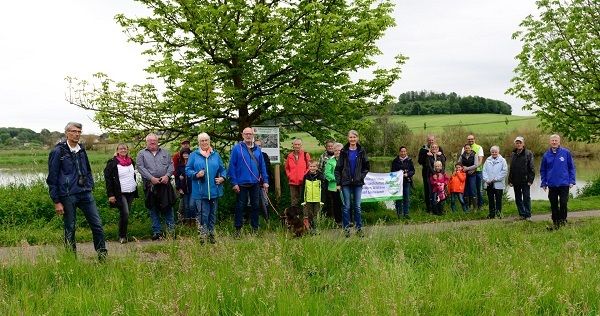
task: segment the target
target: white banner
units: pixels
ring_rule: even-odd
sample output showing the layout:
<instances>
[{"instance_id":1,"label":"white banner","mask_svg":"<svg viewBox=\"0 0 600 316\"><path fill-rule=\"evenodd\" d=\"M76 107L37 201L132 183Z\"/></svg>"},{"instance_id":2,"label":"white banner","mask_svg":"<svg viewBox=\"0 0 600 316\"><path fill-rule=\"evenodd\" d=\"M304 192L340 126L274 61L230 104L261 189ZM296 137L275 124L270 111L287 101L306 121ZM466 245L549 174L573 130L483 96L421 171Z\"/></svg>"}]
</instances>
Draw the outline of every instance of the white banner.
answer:
<instances>
[{"instance_id":1,"label":"white banner","mask_svg":"<svg viewBox=\"0 0 600 316\"><path fill-rule=\"evenodd\" d=\"M364 179L364 184L362 190L362 202L369 202L393 200L399 200L403 198L403 171L396 171L398 172L380 173L373 173L369 172Z\"/></svg>"}]
</instances>

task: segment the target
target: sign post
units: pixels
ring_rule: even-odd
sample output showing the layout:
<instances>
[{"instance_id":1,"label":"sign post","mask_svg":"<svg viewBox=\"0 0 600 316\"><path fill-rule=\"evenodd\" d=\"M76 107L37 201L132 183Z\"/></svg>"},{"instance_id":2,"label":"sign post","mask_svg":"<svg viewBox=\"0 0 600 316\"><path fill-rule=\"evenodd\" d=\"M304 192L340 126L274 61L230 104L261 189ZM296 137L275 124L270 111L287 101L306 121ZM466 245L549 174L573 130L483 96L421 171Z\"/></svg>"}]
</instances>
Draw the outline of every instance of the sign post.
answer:
<instances>
[{"instance_id":1,"label":"sign post","mask_svg":"<svg viewBox=\"0 0 600 316\"><path fill-rule=\"evenodd\" d=\"M256 140L261 140L262 142L261 150L269 156L271 164L274 164L274 179L276 199L277 197L278 201L281 195L280 170L280 148L279 127L253 127Z\"/></svg>"}]
</instances>

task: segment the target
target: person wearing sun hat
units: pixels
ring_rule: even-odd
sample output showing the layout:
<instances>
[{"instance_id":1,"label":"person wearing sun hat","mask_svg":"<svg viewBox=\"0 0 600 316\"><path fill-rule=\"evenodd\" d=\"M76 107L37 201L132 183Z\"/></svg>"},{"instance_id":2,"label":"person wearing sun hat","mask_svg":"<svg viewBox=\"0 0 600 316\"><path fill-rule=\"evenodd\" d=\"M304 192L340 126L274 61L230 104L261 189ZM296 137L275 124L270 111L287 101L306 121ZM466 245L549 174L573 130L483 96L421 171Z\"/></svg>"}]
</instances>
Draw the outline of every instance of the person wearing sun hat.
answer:
<instances>
[{"instance_id":1,"label":"person wearing sun hat","mask_svg":"<svg viewBox=\"0 0 600 316\"><path fill-rule=\"evenodd\" d=\"M535 178L534 163L534 156L532 152L525 148L525 142L523 136L517 136L514 141L514 148L511 154L508 181L509 186L512 186L514 190L515 201L519 215L521 220L530 220L531 216L531 207L530 188Z\"/></svg>"}]
</instances>

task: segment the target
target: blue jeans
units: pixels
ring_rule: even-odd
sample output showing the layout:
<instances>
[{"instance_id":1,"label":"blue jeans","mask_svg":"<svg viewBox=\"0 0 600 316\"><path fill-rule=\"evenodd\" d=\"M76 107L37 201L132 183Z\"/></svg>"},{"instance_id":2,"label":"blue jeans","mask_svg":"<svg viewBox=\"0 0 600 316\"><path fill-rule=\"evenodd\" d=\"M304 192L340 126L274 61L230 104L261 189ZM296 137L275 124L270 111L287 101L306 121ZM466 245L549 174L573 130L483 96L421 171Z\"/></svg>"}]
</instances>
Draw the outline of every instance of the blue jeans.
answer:
<instances>
[{"instance_id":1,"label":"blue jeans","mask_svg":"<svg viewBox=\"0 0 600 316\"><path fill-rule=\"evenodd\" d=\"M410 193L411 189L410 184L404 182L403 187L403 199L401 200L396 200L395 203L395 207L398 218L401 214L405 216L408 216L409 212L410 202Z\"/></svg>"},{"instance_id":2,"label":"blue jeans","mask_svg":"<svg viewBox=\"0 0 600 316\"><path fill-rule=\"evenodd\" d=\"M185 194L181 196L181 202L183 205L184 218L188 219L197 218L198 216L198 209L195 207L194 200L191 196L191 194Z\"/></svg>"},{"instance_id":3,"label":"blue jeans","mask_svg":"<svg viewBox=\"0 0 600 316\"><path fill-rule=\"evenodd\" d=\"M82 192L77 194L61 197L59 201L63 204L64 212L63 216L64 228L64 240L66 248L71 247L72 251L76 251L75 231L76 215L76 209L77 207L81 209L91 229L93 238L94 248L99 254L102 253L106 254L105 238L101 220L99 214L93 195L89 192Z\"/></svg>"},{"instance_id":4,"label":"blue jeans","mask_svg":"<svg viewBox=\"0 0 600 316\"><path fill-rule=\"evenodd\" d=\"M523 184L521 185L514 185L515 200L519 215L525 218L531 217L531 209L530 186L527 184Z\"/></svg>"},{"instance_id":5,"label":"blue jeans","mask_svg":"<svg viewBox=\"0 0 600 316\"><path fill-rule=\"evenodd\" d=\"M259 200L260 196L259 192L260 188L258 183L248 186L239 186L240 191L238 194L238 198L236 202L234 225L236 229L240 229L243 225L243 215L244 209L249 199L250 199L251 209L250 218L251 226L254 230L259 228L259 220L258 216L259 212Z\"/></svg>"},{"instance_id":6,"label":"blue jeans","mask_svg":"<svg viewBox=\"0 0 600 316\"><path fill-rule=\"evenodd\" d=\"M167 228L169 232L174 232L174 219L173 210L170 206L162 212L156 208L149 209L152 226L152 234L159 234L161 231L160 214L162 213L164 217Z\"/></svg>"},{"instance_id":7,"label":"blue jeans","mask_svg":"<svg viewBox=\"0 0 600 316\"><path fill-rule=\"evenodd\" d=\"M218 206L218 199L196 199L192 201L197 211L197 221L199 226L199 230L201 234L214 234L214 230L216 219L216 214Z\"/></svg>"},{"instance_id":8,"label":"blue jeans","mask_svg":"<svg viewBox=\"0 0 600 316\"><path fill-rule=\"evenodd\" d=\"M455 212L456 210L456 200L458 200L464 212L468 212L468 209L466 203L465 204L463 193L451 193L450 196L451 204L451 208L452 212Z\"/></svg>"},{"instance_id":9,"label":"blue jeans","mask_svg":"<svg viewBox=\"0 0 600 316\"><path fill-rule=\"evenodd\" d=\"M482 171L477 171L476 174L476 185L477 201L477 205L480 209L482 207L483 203L482 183Z\"/></svg>"},{"instance_id":10,"label":"blue jeans","mask_svg":"<svg viewBox=\"0 0 600 316\"><path fill-rule=\"evenodd\" d=\"M343 228L348 230L350 218L350 211L351 201L354 207L354 216L355 226L358 231L362 228L361 205L362 186L342 186L343 201L344 203L343 207L342 220ZM351 200L351 194L354 198Z\"/></svg>"}]
</instances>

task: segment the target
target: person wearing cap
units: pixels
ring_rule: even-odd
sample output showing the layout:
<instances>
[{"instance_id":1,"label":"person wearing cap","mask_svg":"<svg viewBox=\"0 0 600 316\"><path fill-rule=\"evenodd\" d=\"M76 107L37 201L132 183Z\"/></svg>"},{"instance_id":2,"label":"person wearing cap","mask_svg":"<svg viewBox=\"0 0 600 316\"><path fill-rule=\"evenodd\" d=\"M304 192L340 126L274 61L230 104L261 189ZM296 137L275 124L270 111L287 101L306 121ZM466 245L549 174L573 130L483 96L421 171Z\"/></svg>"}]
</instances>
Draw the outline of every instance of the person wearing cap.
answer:
<instances>
[{"instance_id":1,"label":"person wearing cap","mask_svg":"<svg viewBox=\"0 0 600 316\"><path fill-rule=\"evenodd\" d=\"M567 220L567 204L569 196L569 189L576 184L576 172L573 159L569 150L560 146L560 135L554 134L549 137L550 148L543 154L540 168L541 186L547 192L551 207L553 225L547 228L550 230L555 230L566 224Z\"/></svg>"},{"instance_id":2,"label":"person wearing cap","mask_svg":"<svg viewBox=\"0 0 600 316\"><path fill-rule=\"evenodd\" d=\"M511 154L508 181L509 186L512 186L514 190L515 201L519 215L521 220L530 220L531 214L531 208L530 187L535 179L534 162L534 156L532 152L525 148L524 137L519 136L514 139L514 148Z\"/></svg>"},{"instance_id":3,"label":"person wearing cap","mask_svg":"<svg viewBox=\"0 0 600 316\"><path fill-rule=\"evenodd\" d=\"M190 142L188 139L184 139L180 144L181 145L180 150L175 153L172 157L174 171L173 175L176 179L179 175L178 170L181 169L180 166L182 163L185 170L185 164L182 159L181 155L181 151L185 149L189 150L191 153L190 146ZM185 217L184 212L186 208L186 203L181 199L176 216L175 220L180 223Z\"/></svg>"}]
</instances>

